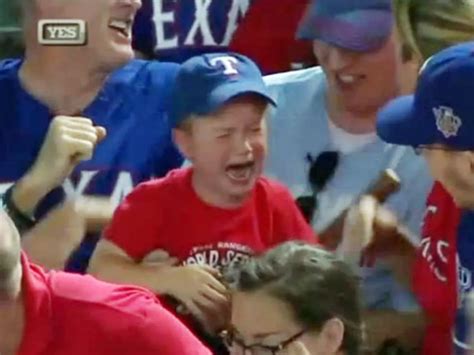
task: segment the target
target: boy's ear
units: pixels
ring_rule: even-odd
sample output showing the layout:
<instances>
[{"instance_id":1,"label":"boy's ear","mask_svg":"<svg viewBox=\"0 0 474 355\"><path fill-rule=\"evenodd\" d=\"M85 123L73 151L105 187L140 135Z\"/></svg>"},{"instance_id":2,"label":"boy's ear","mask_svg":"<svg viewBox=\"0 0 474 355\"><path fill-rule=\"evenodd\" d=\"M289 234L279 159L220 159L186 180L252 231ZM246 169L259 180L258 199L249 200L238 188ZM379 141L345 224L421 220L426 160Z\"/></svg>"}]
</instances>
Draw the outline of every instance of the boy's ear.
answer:
<instances>
[{"instance_id":1,"label":"boy's ear","mask_svg":"<svg viewBox=\"0 0 474 355\"><path fill-rule=\"evenodd\" d=\"M466 152L468 155L469 159L470 169L471 173L474 173L474 151L470 151Z\"/></svg>"},{"instance_id":2,"label":"boy's ear","mask_svg":"<svg viewBox=\"0 0 474 355\"><path fill-rule=\"evenodd\" d=\"M174 129L173 130L173 139L175 143L181 152L188 160L192 160L192 149L191 144L192 146L191 135L192 134L188 129L176 128Z\"/></svg>"}]
</instances>

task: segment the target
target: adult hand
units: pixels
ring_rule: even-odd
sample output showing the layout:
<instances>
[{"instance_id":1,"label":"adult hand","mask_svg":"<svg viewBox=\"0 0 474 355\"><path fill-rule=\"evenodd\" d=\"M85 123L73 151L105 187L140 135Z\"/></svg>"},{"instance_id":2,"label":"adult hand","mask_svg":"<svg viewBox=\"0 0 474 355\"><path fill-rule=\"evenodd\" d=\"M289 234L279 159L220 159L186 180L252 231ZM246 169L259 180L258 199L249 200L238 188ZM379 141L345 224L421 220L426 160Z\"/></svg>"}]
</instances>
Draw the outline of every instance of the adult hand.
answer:
<instances>
[{"instance_id":1,"label":"adult hand","mask_svg":"<svg viewBox=\"0 0 474 355\"><path fill-rule=\"evenodd\" d=\"M31 175L35 176L40 181L47 187L51 189L61 184L79 162L91 159L96 146L106 135L106 131L104 127L94 126L92 120L84 117L62 116L56 116L52 121L38 156L34 164L30 170Z\"/></svg>"},{"instance_id":2,"label":"adult hand","mask_svg":"<svg viewBox=\"0 0 474 355\"><path fill-rule=\"evenodd\" d=\"M401 225L396 216L386 208L379 204L375 198L371 196L363 196L358 203L351 207L345 221L343 239L337 251L344 258L351 260L360 259L362 255L361 264L367 266L371 266L376 258L391 256L395 256L401 253L408 248L410 244L409 237L409 231Z\"/></svg>"},{"instance_id":3,"label":"adult hand","mask_svg":"<svg viewBox=\"0 0 474 355\"><path fill-rule=\"evenodd\" d=\"M105 128L94 126L91 120L83 117L61 116L56 116L51 123L45 139L35 162L26 175L19 180L14 189L12 197L15 204L21 211L27 214L31 214L40 200L53 189L61 184L72 171L77 164L91 158L97 144L105 138L106 132Z\"/></svg>"}]
</instances>

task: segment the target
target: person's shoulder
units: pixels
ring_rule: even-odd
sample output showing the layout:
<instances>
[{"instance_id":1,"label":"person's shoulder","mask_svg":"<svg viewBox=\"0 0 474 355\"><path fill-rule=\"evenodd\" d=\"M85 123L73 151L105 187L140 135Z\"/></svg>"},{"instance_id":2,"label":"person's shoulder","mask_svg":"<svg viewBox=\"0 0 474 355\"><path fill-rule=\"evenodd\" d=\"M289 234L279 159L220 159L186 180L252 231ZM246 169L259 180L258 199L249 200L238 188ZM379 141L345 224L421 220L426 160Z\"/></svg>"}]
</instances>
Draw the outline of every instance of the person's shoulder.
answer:
<instances>
[{"instance_id":1,"label":"person's shoulder","mask_svg":"<svg viewBox=\"0 0 474 355\"><path fill-rule=\"evenodd\" d=\"M170 170L164 177L152 179L138 184L136 188L131 193L136 197L137 195L146 196L150 200L155 200L160 197L161 198L167 194L173 194L178 192L179 188L185 184L191 173L191 167L183 167Z\"/></svg>"},{"instance_id":2,"label":"person's shoulder","mask_svg":"<svg viewBox=\"0 0 474 355\"><path fill-rule=\"evenodd\" d=\"M50 285L52 292L52 305L57 326L66 328L73 334L83 334L91 341L96 341L103 345L128 353L148 355L157 353L165 355L179 354L188 355L194 354L211 355L206 347L175 317L166 309L152 293L140 287L116 285L100 281L90 276L78 275L61 272L54 272L50 277ZM84 332L84 329L96 329L98 332Z\"/></svg>"},{"instance_id":3,"label":"person's shoulder","mask_svg":"<svg viewBox=\"0 0 474 355\"><path fill-rule=\"evenodd\" d=\"M21 65L22 61L21 59L3 59L5 60L0 60L0 80L11 77L12 75L16 75Z\"/></svg>"},{"instance_id":4,"label":"person's shoulder","mask_svg":"<svg viewBox=\"0 0 474 355\"><path fill-rule=\"evenodd\" d=\"M325 75L320 66L313 67L299 70L295 70L279 73L268 75L263 78L267 86L272 87L292 87L312 85L316 85L320 82L325 82Z\"/></svg>"},{"instance_id":5,"label":"person's shoulder","mask_svg":"<svg viewBox=\"0 0 474 355\"><path fill-rule=\"evenodd\" d=\"M429 194L427 201L427 209L432 208L436 210L430 212L437 212L437 210L441 208L445 210L448 209L458 209L455 203L453 198L445 188L439 182L435 182L432 189Z\"/></svg>"},{"instance_id":6,"label":"person's shoulder","mask_svg":"<svg viewBox=\"0 0 474 355\"><path fill-rule=\"evenodd\" d=\"M119 84L133 85L133 87L137 89L152 90L156 95L156 90L159 88L169 88L170 84L174 81L180 66L179 64L174 63L162 62L154 60L148 60L134 59L113 72L109 81L109 85Z\"/></svg>"},{"instance_id":7,"label":"person's shoulder","mask_svg":"<svg viewBox=\"0 0 474 355\"><path fill-rule=\"evenodd\" d=\"M320 67L314 67L305 69L290 71L271 75L264 77L265 82L269 90L272 97L277 102L277 108L272 111L274 116L287 116L287 114L294 115L297 109L297 117L310 111L312 112L319 107L323 107L326 88L326 78L324 73Z\"/></svg>"},{"instance_id":8,"label":"person's shoulder","mask_svg":"<svg viewBox=\"0 0 474 355\"><path fill-rule=\"evenodd\" d=\"M180 67L180 64L169 62L164 62L157 60L134 60L134 65L142 66L147 73L153 78L159 80L170 80L171 78L173 81Z\"/></svg>"},{"instance_id":9,"label":"person's shoulder","mask_svg":"<svg viewBox=\"0 0 474 355\"><path fill-rule=\"evenodd\" d=\"M279 202L277 201L286 202L294 200L289 190L286 185L275 179L270 178L265 176L260 176L257 180L255 187L255 190L258 197L264 195L267 200L274 202Z\"/></svg>"},{"instance_id":10,"label":"person's shoulder","mask_svg":"<svg viewBox=\"0 0 474 355\"><path fill-rule=\"evenodd\" d=\"M157 60L133 59L115 71L125 73L128 71L132 71L141 70L153 75L158 73L162 75L171 75L176 73L180 69L180 64L169 62L164 62Z\"/></svg>"},{"instance_id":11,"label":"person's shoulder","mask_svg":"<svg viewBox=\"0 0 474 355\"><path fill-rule=\"evenodd\" d=\"M48 285L50 289L53 301L54 312L61 312L66 317L78 312L84 315L83 320L95 323L103 323L112 324L115 322L125 321L128 319L133 322L144 318L146 314L143 310L152 305L161 306L156 297L150 292L144 289L133 286L125 286L112 284L98 280L91 276L68 273L57 271L52 271L48 273Z\"/></svg>"},{"instance_id":12,"label":"person's shoulder","mask_svg":"<svg viewBox=\"0 0 474 355\"><path fill-rule=\"evenodd\" d=\"M456 229L458 225L463 211L457 206L453 198L449 193L439 182L435 182L426 202L426 207L423 219L422 230L422 235L434 239L444 239L453 238L456 234Z\"/></svg>"},{"instance_id":13,"label":"person's shoulder","mask_svg":"<svg viewBox=\"0 0 474 355\"><path fill-rule=\"evenodd\" d=\"M181 167L170 170L164 177L154 179L147 182L141 183L143 185L156 190L161 189L172 189L176 186L182 186L190 177L192 173L192 167Z\"/></svg>"}]
</instances>

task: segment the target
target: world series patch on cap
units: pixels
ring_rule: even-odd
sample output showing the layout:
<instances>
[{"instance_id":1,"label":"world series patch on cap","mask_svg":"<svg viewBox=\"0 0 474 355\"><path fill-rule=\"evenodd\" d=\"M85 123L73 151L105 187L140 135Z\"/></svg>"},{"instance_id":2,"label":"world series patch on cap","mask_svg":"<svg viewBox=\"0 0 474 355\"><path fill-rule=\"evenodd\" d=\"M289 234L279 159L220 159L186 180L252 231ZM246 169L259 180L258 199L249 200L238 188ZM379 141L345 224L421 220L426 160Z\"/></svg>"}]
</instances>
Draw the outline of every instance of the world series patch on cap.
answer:
<instances>
[{"instance_id":1,"label":"world series patch on cap","mask_svg":"<svg viewBox=\"0 0 474 355\"><path fill-rule=\"evenodd\" d=\"M458 150L474 150L474 42L467 42L446 49L436 54L427 60L420 71L417 87L413 95L405 96L393 100L379 111L377 119L377 133L385 142L402 145L408 145L414 147L433 144L443 144Z\"/></svg>"}]
</instances>

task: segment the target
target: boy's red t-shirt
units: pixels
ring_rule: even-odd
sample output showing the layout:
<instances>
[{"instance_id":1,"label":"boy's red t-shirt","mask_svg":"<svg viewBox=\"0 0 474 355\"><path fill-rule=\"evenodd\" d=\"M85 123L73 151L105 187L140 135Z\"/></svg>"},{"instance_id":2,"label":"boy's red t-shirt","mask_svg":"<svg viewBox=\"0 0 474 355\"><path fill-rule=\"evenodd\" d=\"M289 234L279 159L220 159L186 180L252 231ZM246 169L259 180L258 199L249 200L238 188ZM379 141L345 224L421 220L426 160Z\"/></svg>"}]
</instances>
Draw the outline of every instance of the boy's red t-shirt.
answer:
<instances>
[{"instance_id":1,"label":"boy's red t-shirt","mask_svg":"<svg viewBox=\"0 0 474 355\"><path fill-rule=\"evenodd\" d=\"M265 250L284 241L298 239L314 243L317 239L312 229L303 218L290 193L283 185L263 177L259 178L251 196L241 207L234 209L224 209L212 206L202 201L195 192L192 186L192 167L172 170L166 177L140 184L134 191L127 196L115 213L112 221L105 233L106 238L128 253L131 258L139 261L152 251L160 249L179 259L184 264L204 264L219 268Z\"/></svg>"},{"instance_id":2,"label":"boy's red t-shirt","mask_svg":"<svg viewBox=\"0 0 474 355\"><path fill-rule=\"evenodd\" d=\"M450 195L440 184L436 182L428 198L422 233L422 239L413 271L413 286L418 300L424 311L427 318L427 328L426 328L422 355L444 355L451 354L452 348L451 332L453 327L457 303L456 244L459 222L461 214Z\"/></svg>"}]
</instances>

